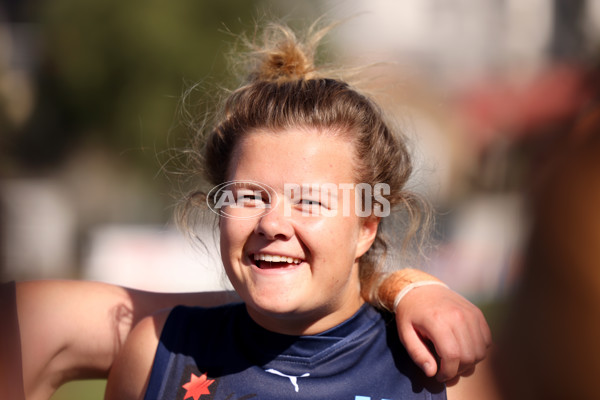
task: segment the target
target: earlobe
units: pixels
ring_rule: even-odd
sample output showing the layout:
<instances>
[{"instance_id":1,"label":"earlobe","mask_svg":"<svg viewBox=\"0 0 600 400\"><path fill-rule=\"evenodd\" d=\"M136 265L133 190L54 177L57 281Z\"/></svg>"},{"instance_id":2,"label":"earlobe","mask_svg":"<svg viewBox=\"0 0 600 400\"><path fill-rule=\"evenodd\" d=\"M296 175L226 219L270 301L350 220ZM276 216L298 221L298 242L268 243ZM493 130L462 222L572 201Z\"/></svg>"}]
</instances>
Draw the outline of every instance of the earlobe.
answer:
<instances>
[{"instance_id":1,"label":"earlobe","mask_svg":"<svg viewBox=\"0 0 600 400\"><path fill-rule=\"evenodd\" d=\"M381 218L373 215L363 219L361 228L360 229L360 236L358 241L357 248L356 258L361 257L370 248L374 241L377 235L379 225Z\"/></svg>"}]
</instances>

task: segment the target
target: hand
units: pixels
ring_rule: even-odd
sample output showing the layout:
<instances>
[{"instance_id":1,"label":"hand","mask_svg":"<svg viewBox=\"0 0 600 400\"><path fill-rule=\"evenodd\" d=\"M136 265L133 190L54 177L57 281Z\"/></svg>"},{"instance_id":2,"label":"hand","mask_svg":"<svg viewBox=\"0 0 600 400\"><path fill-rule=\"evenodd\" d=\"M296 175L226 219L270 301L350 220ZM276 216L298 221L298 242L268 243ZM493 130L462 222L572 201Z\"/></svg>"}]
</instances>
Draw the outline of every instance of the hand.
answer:
<instances>
[{"instance_id":1,"label":"hand","mask_svg":"<svg viewBox=\"0 0 600 400\"><path fill-rule=\"evenodd\" d=\"M459 294L445 287L437 285L428 285L413 289L401 300L396 309L396 320L400 339L415 363L430 377L435 376L441 382L468 375L473 371L475 364L484 359L488 348L492 345L490 329L481 311L475 306Z\"/></svg>"}]
</instances>

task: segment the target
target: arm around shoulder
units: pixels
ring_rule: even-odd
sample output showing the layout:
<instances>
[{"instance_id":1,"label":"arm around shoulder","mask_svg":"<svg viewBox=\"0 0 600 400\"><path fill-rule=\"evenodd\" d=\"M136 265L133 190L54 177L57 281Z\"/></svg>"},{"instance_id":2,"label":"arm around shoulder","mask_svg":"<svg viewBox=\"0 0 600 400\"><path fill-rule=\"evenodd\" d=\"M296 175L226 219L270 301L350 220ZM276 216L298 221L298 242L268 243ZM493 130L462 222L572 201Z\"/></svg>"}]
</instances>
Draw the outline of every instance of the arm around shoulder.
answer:
<instances>
[{"instance_id":1,"label":"arm around shoulder","mask_svg":"<svg viewBox=\"0 0 600 400\"><path fill-rule=\"evenodd\" d=\"M164 310L152 316L144 318L131 332L121 351L115 361L110 371L105 396L105 400L132 400L143 399L147 388L157 347L162 329L171 310Z\"/></svg>"},{"instance_id":2,"label":"arm around shoulder","mask_svg":"<svg viewBox=\"0 0 600 400\"><path fill-rule=\"evenodd\" d=\"M16 298L20 335L24 390L27 399L47 399L61 385L69 380L106 377L112 361L132 323L130 299L125 289L116 286L92 282L70 281L33 281L17 283Z\"/></svg>"},{"instance_id":3,"label":"arm around shoulder","mask_svg":"<svg viewBox=\"0 0 600 400\"><path fill-rule=\"evenodd\" d=\"M63 384L74 379L106 378L113 362L131 330L141 319L161 309L181 304L193 304L212 306L232 300L232 296L224 292L198 293L159 293L142 291L99 282L64 280L17 282L14 303L18 316L18 325L11 330L20 334L20 345L23 374L23 386L27 400L47 399Z\"/></svg>"}]
</instances>

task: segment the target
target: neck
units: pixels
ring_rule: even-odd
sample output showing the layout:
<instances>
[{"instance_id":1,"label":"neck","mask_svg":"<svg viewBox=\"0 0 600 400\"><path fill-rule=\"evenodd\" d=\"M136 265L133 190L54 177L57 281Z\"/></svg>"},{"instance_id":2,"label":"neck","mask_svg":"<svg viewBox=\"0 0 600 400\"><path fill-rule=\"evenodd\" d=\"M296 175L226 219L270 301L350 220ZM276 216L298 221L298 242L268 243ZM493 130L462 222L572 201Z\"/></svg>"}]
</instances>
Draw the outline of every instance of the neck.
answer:
<instances>
[{"instance_id":1,"label":"neck","mask_svg":"<svg viewBox=\"0 0 600 400\"><path fill-rule=\"evenodd\" d=\"M365 302L360 295L352 299L347 299L344 307L332 309L333 304L325 306L320 309L297 313L293 312L283 314L260 311L247 304L246 307L250 316L257 324L270 331L283 334L297 336L316 335L332 328L351 318L360 308Z\"/></svg>"}]
</instances>

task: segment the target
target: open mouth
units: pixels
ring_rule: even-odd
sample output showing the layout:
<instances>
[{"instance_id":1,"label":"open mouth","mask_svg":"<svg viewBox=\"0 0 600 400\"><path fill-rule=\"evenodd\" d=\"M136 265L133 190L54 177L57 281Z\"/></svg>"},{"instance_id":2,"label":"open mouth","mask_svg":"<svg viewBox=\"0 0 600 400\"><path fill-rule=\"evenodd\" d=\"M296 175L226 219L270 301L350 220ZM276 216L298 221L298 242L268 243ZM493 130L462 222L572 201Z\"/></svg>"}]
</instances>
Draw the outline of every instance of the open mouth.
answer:
<instances>
[{"instance_id":1,"label":"open mouth","mask_svg":"<svg viewBox=\"0 0 600 400\"><path fill-rule=\"evenodd\" d=\"M274 255L261 253L257 253L253 255L254 260L254 264L261 269L270 269L285 268L296 265L299 265L303 260L297 258L279 255Z\"/></svg>"}]
</instances>

